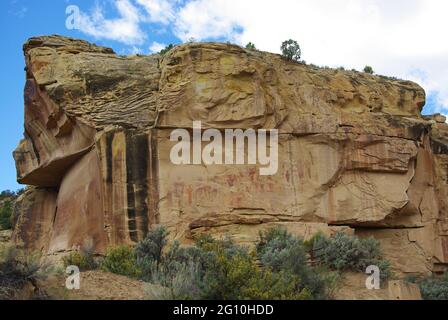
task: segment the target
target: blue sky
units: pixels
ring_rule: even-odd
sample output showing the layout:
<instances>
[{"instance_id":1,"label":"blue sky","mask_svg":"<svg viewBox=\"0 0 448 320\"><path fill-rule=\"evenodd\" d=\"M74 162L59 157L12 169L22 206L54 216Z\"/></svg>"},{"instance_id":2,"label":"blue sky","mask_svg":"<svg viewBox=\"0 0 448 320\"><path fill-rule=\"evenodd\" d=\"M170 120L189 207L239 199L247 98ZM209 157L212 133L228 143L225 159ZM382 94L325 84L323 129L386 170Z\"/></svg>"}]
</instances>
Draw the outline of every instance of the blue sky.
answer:
<instances>
[{"instance_id":1,"label":"blue sky","mask_svg":"<svg viewBox=\"0 0 448 320\"><path fill-rule=\"evenodd\" d=\"M278 52L281 41L290 38L298 40L302 48L304 61L321 65L361 69L366 64L372 65L377 73L409 79L419 83L426 89L428 97L424 113L442 112L448 114L448 44L446 40L448 1L442 0L342 0L338 1L324 0L301 1L293 0L101 0L94 1L80 0L1 0L0 7L2 35L1 58L1 100L0 133L2 137L0 148L0 190L19 188L12 153L23 134L23 88L25 79L22 46L26 39L32 36L48 34L59 34L86 39L97 44L112 47L118 54L148 54L158 50L167 44L183 42L193 38L197 41L211 40L230 41L241 44L253 41L260 50ZM69 5L76 5L80 11L77 29L66 29L66 10Z\"/></svg>"}]
</instances>

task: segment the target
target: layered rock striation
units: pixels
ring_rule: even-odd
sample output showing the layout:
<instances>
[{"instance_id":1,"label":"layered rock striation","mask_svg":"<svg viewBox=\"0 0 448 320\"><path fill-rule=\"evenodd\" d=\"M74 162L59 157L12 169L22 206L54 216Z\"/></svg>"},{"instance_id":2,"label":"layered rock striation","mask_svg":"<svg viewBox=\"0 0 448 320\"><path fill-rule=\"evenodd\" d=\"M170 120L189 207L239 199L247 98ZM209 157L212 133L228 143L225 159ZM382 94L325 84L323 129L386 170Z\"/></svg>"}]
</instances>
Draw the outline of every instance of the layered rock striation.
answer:
<instances>
[{"instance_id":1,"label":"layered rock striation","mask_svg":"<svg viewBox=\"0 0 448 320\"><path fill-rule=\"evenodd\" d=\"M24 45L26 64L25 104L25 136L14 153L19 183L33 185L17 201L13 239L29 248L38 249L50 254L67 251L90 243L99 254L109 246L133 243L142 239L154 225L162 224L168 227L171 236L185 243L204 233L232 236L237 242L250 244L258 237L258 231L281 224L292 232L307 238L319 231L329 234L339 230L379 239L395 270L401 273L421 274L445 269L448 264L448 128L442 116L422 117L421 111L425 103L425 92L415 83L356 72L320 68L284 60L281 56L220 43L191 43L178 46L162 56L118 56L111 49L93 45L80 40L56 36L30 38ZM279 129L278 172L270 176L259 175L258 165L175 165L170 160L170 151L175 142L169 140L173 128L191 129L194 121L201 121L203 129Z\"/></svg>"}]
</instances>

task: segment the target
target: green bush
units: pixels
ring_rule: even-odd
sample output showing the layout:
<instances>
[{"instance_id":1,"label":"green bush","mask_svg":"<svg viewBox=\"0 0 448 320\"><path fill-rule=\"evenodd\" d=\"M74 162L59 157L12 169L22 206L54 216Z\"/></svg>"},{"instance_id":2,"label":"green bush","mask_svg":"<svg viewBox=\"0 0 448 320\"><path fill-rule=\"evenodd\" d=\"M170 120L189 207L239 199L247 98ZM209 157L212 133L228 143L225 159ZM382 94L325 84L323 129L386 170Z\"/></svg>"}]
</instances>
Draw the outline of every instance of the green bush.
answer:
<instances>
[{"instance_id":1,"label":"green bush","mask_svg":"<svg viewBox=\"0 0 448 320\"><path fill-rule=\"evenodd\" d=\"M203 297L205 299L219 300L240 299L243 294L242 289L244 283L248 287L250 278L256 276L256 267L251 258L246 252L238 252L230 247L228 243L222 242L214 241L202 246L202 249L209 253L205 262L205 272L202 283Z\"/></svg>"},{"instance_id":2,"label":"green bush","mask_svg":"<svg viewBox=\"0 0 448 320\"><path fill-rule=\"evenodd\" d=\"M333 236L328 238L320 234L314 237L311 244L312 248L310 252L312 259L319 264L327 266L333 270L344 271L357 271L364 272L369 265L375 265L379 267L381 272L381 278L385 279L391 276L390 265L388 261L383 260L379 242L373 238L361 239L355 236L346 234L342 232L338 232Z\"/></svg>"},{"instance_id":3,"label":"green bush","mask_svg":"<svg viewBox=\"0 0 448 320\"><path fill-rule=\"evenodd\" d=\"M163 56L164 55L176 46L172 45L174 44L170 44L168 45L163 49L158 53Z\"/></svg>"},{"instance_id":4,"label":"green bush","mask_svg":"<svg viewBox=\"0 0 448 320\"><path fill-rule=\"evenodd\" d=\"M448 300L448 272L444 272L446 273L441 277L435 277L433 276L422 280L418 282L421 292L423 299L428 300Z\"/></svg>"},{"instance_id":5,"label":"green bush","mask_svg":"<svg viewBox=\"0 0 448 320\"><path fill-rule=\"evenodd\" d=\"M249 42L246 46L245 48L249 50L256 50L256 49L255 45L251 42Z\"/></svg>"},{"instance_id":6,"label":"green bush","mask_svg":"<svg viewBox=\"0 0 448 320\"><path fill-rule=\"evenodd\" d=\"M374 74L374 71L372 67L370 66L365 66L363 70L364 72L370 74Z\"/></svg>"},{"instance_id":7,"label":"green bush","mask_svg":"<svg viewBox=\"0 0 448 320\"><path fill-rule=\"evenodd\" d=\"M201 273L197 264L191 263L186 264L178 264L174 267L171 265L159 264L161 265L152 265L151 276L151 284L156 285L156 290L151 292L152 299L173 300L186 300L201 299L201 290L199 287ZM154 288L152 285L150 288Z\"/></svg>"},{"instance_id":8,"label":"green bush","mask_svg":"<svg viewBox=\"0 0 448 320\"><path fill-rule=\"evenodd\" d=\"M339 271L352 270L365 272L365 268L370 264L378 265L383 272L381 276L388 275L389 269L387 261L382 260L378 242L373 239L360 240L356 237L337 232L331 239L319 234L306 242L290 234L285 229L275 228L262 233L254 251L250 251L244 247L236 245L228 239L215 240L209 236L198 237L194 246L181 247L177 240L170 244L167 239L168 233L164 227L158 227L148 233L147 237L136 245L135 250L125 246L109 249L101 267L107 271L138 278L153 284L149 288L152 298L169 299L211 299L215 300L238 299L326 299L331 297L340 280Z\"/></svg>"},{"instance_id":9,"label":"green bush","mask_svg":"<svg viewBox=\"0 0 448 320\"><path fill-rule=\"evenodd\" d=\"M101 264L101 268L106 271L114 273L131 277L138 277L140 274L140 269L138 268L135 253L133 249L127 246L117 246L119 247L109 248Z\"/></svg>"},{"instance_id":10,"label":"green bush","mask_svg":"<svg viewBox=\"0 0 448 320\"><path fill-rule=\"evenodd\" d=\"M8 201L5 201L0 209L0 228L6 230L11 229L12 227L12 214L13 210L12 209L12 205L11 201L7 200Z\"/></svg>"},{"instance_id":11,"label":"green bush","mask_svg":"<svg viewBox=\"0 0 448 320\"><path fill-rule=\"evenodd\" d=\"M88 241L85 241L83 245L79 250L71 252L69 255L63 258L63 262L65 267L73 265L78 267L81 271L85 271L97 269L99 266L95 260L94 253L94 244L92 240Z\"/></svg>"},{"instance_id":12,"label":"green bush","mask_svg":"<svg viewBox=\"0 0 448 320\"><path fill-rule=\"evenodd\" d=\"M140 278L145 281L157 285L157 292L152 292L152 297L164 299L201 299L202 293L200 286L204 273L204 269L205 253L197 247L181 247L177 241L174 241L169 250L166 250L168 233L164 227L159 227L150 231L144 240L138 243L135 249L136 253L137 263L141 271Z\"/></svg>"},{"instance_id":13,"label":"green bush","mask_svg":"<svg viewBox=\"0 0 448 320\"><path fill-rule=\"evenodd\" d=\"M281 46L281 50L282 54L286 59L295 61L299 61L301 57L301 49L299 45L295 40L290 39L283 42L282 42Z\"/></svg>"},{"instance_id":14,"label":"green bush","mask_svg":"<svg viewBox=\"0 0 448 320\"><path fill-rule=\"evenodd\" d=\"M220 241L208 239L201 239L201 243L197 244L203 252L203 258L205 263L204 274L201 284L202 294L203 299L223 300L230 299L246 300L261 299L307 299L311 298L309 290L300 284L300 280L297 276L285 271L278 272L274 272L268 269L261 268L257 265L255 253L250 253L246 248L234 245L231 241L227 240Z\"/></svg>"},{"instance_id":15,"label":"green bush","mask_svg":"<svg viewBox=\"0 0 448 320\"><path fill-rule=\"evenodd\" d=\"M275 272L287 271L296 276L300 279L301 289L307 288L314 299L324 299L328 297L326 278L325 272L321 269L322 272L318 272L312 268L308 263L308 257L305 244L302 239L293 236L284 229L280 228L274 228L260 234L260 240L257 246L257 254L260 261L263 265L268 267Z\"/></svg>"},{"instance_id":16,"label":"green bush","mask_svg":"<svg viewBox=\"0 0 448 320\"><path fill-rule=\"evenodd\" d=\"M149 232L145 239L141 241L136 245L135 250L136 256L138 260L143 260L148 259L157 263L160 263L163 257L163 250L167 243L167 237L168 233L164 227L158 227L153 230Z\"/></svg>"},{"instance_id":17,"label":"green bush","mask_svg":"<svg viewBox=\"0 0 448 320\"><path fill-rule=\"evenodd\" d=\"M257 245L257 251L258 257L263 265L269 266L273 271L289 270L302 277L305 274L309 272L309 268L307 264L307 257L302 240L295 237L290 234L284 229L278 228L273 228L264 233L260 233L260 240Z\"/></svg>"},{"instance_id":18,"label":"green bush","mask_svg":"<svg viewBox=\"0 0 448 320\"><path fill-rule=\"evenodd\" d=\"M98 266L94 259L93 255L89 252L83 252L75 251L73 252L72 252L67 256L63 258L64 267L71 266L73 265L78 267L81 271L95 270Z\"/></svg>"},{"instance_id":19,"label":"green bush","mask_svg":"<svg viewBox=\"0 0 448 320\"><path fill-rule=\"evenodd\" d=\"M258 270L254 276L250 277L247 285L243 286L241 298L249 300L308 300L313 299L313 295L308 288L303 286L299 278L289 272L283 271L275 273L268 270L261 272Z\"/></svg>"},{"instance_id":20,"label":"green bush","mask_svg":"<svg viewBox=\"0 0 448 320\"><path fill-rule=\"evenodd\" d=\"M136 256L141 273L140 278L153 284L148 289L152 298L167 299L306 299L311 298L310 291L300 284L300 278L288 272L274 272L270 270L261 268L257 265L256 256L243 247L235 245L229 239L215 240L208 236L201 237L197 239L195 246L182 247L175 241L167 251L166 247L167 243L166 238L168 234L164 228L157 228L149 233L145 240L136 246Z\"/></svg>"},{"instance_id":21,"label":"green bush","mask_svg":"<svg viewBox=\"0 0 448 320\"><path fill-rule=\"evenodd\" d=\"M183 269L184 264L180 264L175 261L180 250L178 242L174 242L172 246L168 252L164 252L168 243L167 239L168 233L164 227L158 227L148 233L144 240L140 241L135 247L136 263L141 271L140 278L146 281L155 282L154 277L157 276L158 280L158 284L165 285L168 283L170 278L174 276ZM187 256L185 259L185 264L189 263Z\"/></svg>"}]
</instances>

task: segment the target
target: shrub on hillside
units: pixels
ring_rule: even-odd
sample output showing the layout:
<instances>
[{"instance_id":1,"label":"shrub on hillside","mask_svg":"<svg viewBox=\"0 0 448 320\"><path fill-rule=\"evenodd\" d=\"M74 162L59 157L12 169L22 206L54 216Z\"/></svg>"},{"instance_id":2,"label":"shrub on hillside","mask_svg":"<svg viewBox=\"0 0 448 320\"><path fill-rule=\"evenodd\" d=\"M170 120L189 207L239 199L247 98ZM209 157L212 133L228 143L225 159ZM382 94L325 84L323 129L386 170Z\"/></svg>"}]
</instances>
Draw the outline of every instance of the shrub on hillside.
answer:
<instances>
[{"instance_id":1,"label":"shrub on hillside","mask_svg":"<svg viewBox=\"0 0 448 320\"><path fill-rule=\"evenodd\" d=\"M370 74L374 74L374 71L372 67L370 66L365 66L363 70L364 72Z\"/></svg>"},{"instance_id":2,"label":"shrub on hillside","mask_svg":"<svg viewBox=\"0 0 448 320\"><path fill-rule=\"evenodd\" d=\"M220 240L214 240L209 237L200 239L196 244L202 253L203 270L204 274L201 284L202 294L202 299L236 299L243 300L247 299L251 300L256 299L291 299L296 300L308 299L312 298L310 291L306 287L301 284L301 279L292 273L287 271L275 272L266 268L260 267L257 263L255 253L250 253L247 248L235 245L228 239Z\"/></svg>"},{"instance_id":3,"label":"shrub on hillside","mask_svg":"<svg viewBox=\"0 0 448 320\"><path fill-rule=\"evenodd\" d=\"M138 277L140 274L140 270L137 265L135 253L133 249L127 246L119 246L114 248L109 248L104 258L101 263L101 268L106 271L121 275L132 277Z\"/></svg>"},{"instance_id":4,"label":"shrub on hillside","mask_svg":"<svg viewBox=\"0 0 448 320\"><path fill-rule=\"evenodd\" d=\"M168 243L167 239L168 233L164 227L158 227L149 232L145 239L138 243L135 249L136 253L137 263L141 271L140 278L145 281L150 282L158 286L158 294L152 293L153 298L168 299L196 299L200 298L200 293L199 284L202 271L196 263L197 254L200 254L198 249L193 247L181 247L176 240L167 251L166 247Z\"/></svg>"},{"instance_id":5,"label":"shrub on hillside","mask_svg":"<svg viewBox=\"0 0 448 320\"><path fill-rule=\"evenodd\" d=\"M240 300L251 299L307 299L311 298L309 291L306 287L302 286L299 278L288 272L275 272L262 270L256 265L254 257L241 251L232 253L226 249L219 248L208 262L203 282L204 286L204 299L227 299L232 300L236 299Z\"/></svg>"},{"instance_id":6,"label":"shrub on hillside","mask_svg":"<svg viewBox=\"0 0 448 320\"><path fill-rule=\"evenodd\" d=\"M245 47L246 49L251 50L256 50L256 46L251 42L249 42Z\"/></svg>"},{"instance_id":7,"label":"shrub on hillside","mask_svg":"<svg viewBox=\"0 0 448 320\"><path fill-rule=\"evenodd\" d=\"M176 261L181 259L181 253L187 249L180 249L179 243L175 241L169 250L165 250L168 243L167 237L168 233L164 227L157 227L149 232L145 238L136 245L135 249L136 263L141 271L140 278L143 280L153 282L155 273L159 280L163 278L165 279L161 285L167 285L168 279L172 276L181 271L187 263L191 261L188 255L184 258L185 262L181 261ZM161 276L162 272L165 276Z\"/></svg>"},{"instance_id":8,"label":"shrub on hillside","mask_svg":"<svg viewBox=\"0 0 448 320\"><path fill-rule=\"evenodd\" d=\"M448 300L448 272L444 272L446 273L441 277L437 277L431 276L433 277L426 278L418 282L421 292L423 299L428 300Z\"/></svg>"},{"instance_id":9,"label":"shrub on hillside","mask_svg":"<svg viewBox=\"0 0 448 320\"><path fill-rule=\"evenodd\" d=\"M304 248L302 240L289 234L285 229L279 228L274 228L260 234L260 239L257 245L257 254L262 264L271 267L274 271L278 271L286 269L293 271L297 275L302 276L308 272L309 268L307 264L307 259L306 252Z\"/></svg>"},{"instance_id":10,"label":"shrub on hillside","mask_svg":"<svg viewBox=\"0 0 448 320\"><path fill-rule=\"evenodd\" d=\"M148 281L158 286L149 286L152 298L171 299L307 299L311 297L310 291L300 284L300 278L289 272L275 272L261 268L257 264L255 254L251 254L246 248L234 244L229 239L215 240L208 236L204 236L197 239L195 246L182 247L175 240L169 249L165 249L167 233L163 227L151 231L143 241L136 246L136 256L143 280Z\"/></svg>"},{"instance_id":11,"label":"shrub on hillside","mask_svg":"<svg viewBox=\"0 0 448 320\"><path fill-rule=\"evenodd\" d=\"M148 286L148 289L154 289L149 292L152 299L171 300L186 300L201 299L201 290L199 287L201 273L197 265L193 263L188 263L186 264L178 264L174 269L173 266L163 264L157 265L153 264L151 267L151 286Z\"/></svg>"},{"instance_id":12,"label":"shrub on hillside","mask_svg":"<svg viewBox=\"0 0 448 320\"><path fill-rule=\"evenodd\" d=\"M158 227L148 233L147 237L136 246L137 264L141 271L140 279L156 285L148 287L157 289L151 293L152 298L169 299L198 299L202 297L201 283L204 274L205 252L194 246L181 247L177 241L174 241L168 250L166 247L168 243L167 239L168 233L164 227Z\"/></svg>"},{"instance_id":13,"label":"shrub on hillside","mask_svg":"<svg viewBox=\"0 0 448 320\"><path fill-rule=\"evenodd\" d=\"M63 262L65 267L72 265L77 266L81 271L85 271L97 269L99 267L98 264L95 260L94 253L94 245L93 241L86 241L83 246L79 250L71 252L69 255L63 258Z\"/></svg>"},{"instance_id":14,"label":"shrub on hillside","mask_svg":"<svg viewBox=\"0 0 448 320\"><path fill-rule=\"evenodd\" d=\"M295 61L299 61L301 57L301 49L297 41L290 39L283 42L282 42L281 46L281 50L282 54L286 59Z\"/></svg>"},{"instance_id":15,"label":"shrub on hillside","mask_svg":"<svg viewBox=\"0 0 448 320\"><path fill-rule=\"evenodd\" d=\"M164 55L176 46L172 45L174 44L170 44L168 45L163 49L158 53L163 56Z\"/></svg>"},{"instance_id":16,"label":"shrub on hillside","mask_svg":"<svg viewBox=\"0 0 448 320\"><path fill-rule=\"evenodd\" d=\"M168 233L164 227L158 227L148 233L144 240L140 241L135 248L136 258L141 261L147 259L155 262L160 263L163 257L163 251L167 243L167 237Z\"/></svg>"},{"instance_id":17,"label":"shrub on hillside","mask_svg":"<svg viewBox=\"0 0 448 320\"><path fill-rule=\"evenodd\" d=\"M324 265L334 270L343 271L357 271L364 272L369 265L375 265L379 267L381 272L381 278L385 279L391 276L390 263L382 258L379 242L373 238L361 239L355 236L341 232L337 232L334 236L328 238L320 234L314 237L311 244L311 257L319 264Z\"/></svg>"},{"instance_id":18,"label":"shrub on hillside","mask_svg":"<svg viewBox=\"0 0 448 320\"><path fill-rule=\"evenodd\" d=\"M295 275L301 280L300 283L302 287L306 287L309 291L312 297L318 299L323 299L329 296L327 289L330 285L329 281L333 278L323 268L319 270L311 268L308 263L308 257L303 240L288 233L285 229L279 228L274 228L260 234L260 240L257 245L257 254L260 261L263 265L269 267L272 271L277 272L285 271Z\"/></svg>"},{"instance_id":19,"label":"shrub on hillside","mask_svg":"<svg viewBox=\"0 0 448 320\"><path fill-rule=\"evenodd\" d=\"M48 268L40 261L40 256L35 253L30 253L11 246L0 249L0 300L13 299L28 298L30 297L23 297L22 294L23 289L28 285L32 285L34 289L34 298L39 298L44 294L39 291L37 283L38 280L45 278L48 272Z\"/></svg>"},{"instance_id":20,"label":"shrub on hillside","mask_svg":"<svg viewBox=\"0 0 448 320\"><path fill-rule=\"evenodd\" d=\"M84 252L75 251L73 252L72 252L67 256L63 258L63 263L65 268L68 266L76 266L82 271L94 270L98 267L97 263L96 263L92 254Z\"/></svg>"},{"instance_id":21,"label":"shrub on hillside","mask_svg":"<svg viewBox=\"0 0 448 320\"><path fill-rule=\"evenodd\" d=\"M208 236L198 238L194 246L181 247L177 240L170 244L167 239L168 233L164 227L158 227L148 233L147 237L136 245L135 249L120 247L109 250L101 266L107 271L139 278L151 283L152 298L171 299L330 299L339 282L339 271L350 270L365 272L367 266L373 264L378 265L382 271L383 278L389 274L388 262L382 260L378 242L373 239L362 239L339 232L329 239L320 234L306 242L280 228L275 228L262 233L254 251L250 251L244 247L236 245L228 239L216 240Z\"/></svg>"}]
</instances>

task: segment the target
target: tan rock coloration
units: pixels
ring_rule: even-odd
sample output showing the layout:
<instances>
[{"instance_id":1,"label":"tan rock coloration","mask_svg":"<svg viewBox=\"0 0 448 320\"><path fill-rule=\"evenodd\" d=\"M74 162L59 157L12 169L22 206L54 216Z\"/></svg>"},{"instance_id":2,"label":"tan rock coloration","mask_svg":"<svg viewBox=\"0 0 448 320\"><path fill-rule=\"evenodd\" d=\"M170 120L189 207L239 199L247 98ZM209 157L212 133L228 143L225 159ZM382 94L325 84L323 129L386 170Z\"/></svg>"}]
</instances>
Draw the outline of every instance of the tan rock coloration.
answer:
<instances>
[{"instance_id":1,"label":"tan rock coloration","mask_svg":"<svg viewBox=\"0 0 448 320\"><path fill-rule=\"evenodd\" d=\"M366 278L366 274L359 273L347 272L342 275L341 281L337 289L334 293L334 299L339 300L422 300L420 290L417 284L412 283L402 280L389 280L378 289L367 289L365 284Z\"/></svg>"},{"instance_id":2,"label":"tan rock coloration","mask_svg":"<svg viewBox=\"0 0 448 320\"><path fill-rule=\"evenodd\" d=\"M19 182L36 186L23 194L16 207L17 221L13 237L17 242L52 253L70 250L90 242L100 254L109 246L139 241L153 225L165 224L173 237L187 243L200 234L231 235L240 243L252 243L257 237L258 231L276 225L284 225L293 233L308 237L319 230L329 234L339 230L379 238L396 272L418 274L444 270L448 265L448 129L441 116L421 117L421 111L425 101L425 91L415 83L355 72L319 68L285 60L278 55L244 49L235 45L212 43L191 43L178 46L163 55L119 57L111 49L95 46L83 41L55 36L30 38L24 46L26 63L25 112L25 138L14 153ZM257 165L174 165L169 158L171 146L170 133L175 128L191 129L193 121L201 121L203 128L279 129L279 169L274 176L260 176Z\"/></svg>"}]
</instances>

